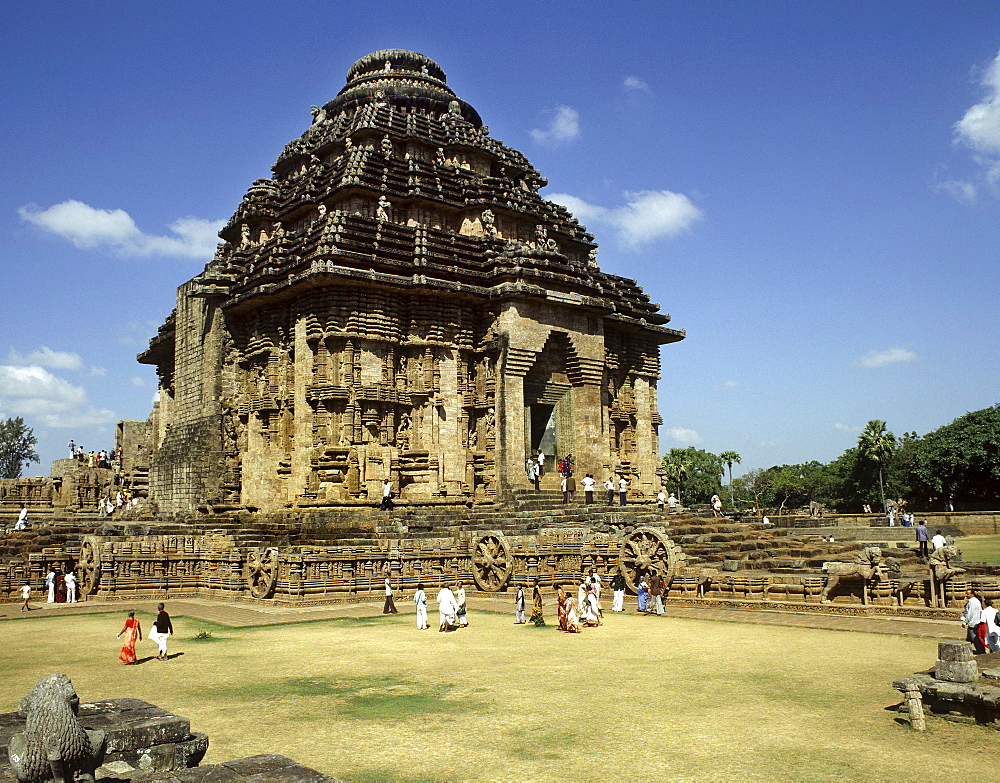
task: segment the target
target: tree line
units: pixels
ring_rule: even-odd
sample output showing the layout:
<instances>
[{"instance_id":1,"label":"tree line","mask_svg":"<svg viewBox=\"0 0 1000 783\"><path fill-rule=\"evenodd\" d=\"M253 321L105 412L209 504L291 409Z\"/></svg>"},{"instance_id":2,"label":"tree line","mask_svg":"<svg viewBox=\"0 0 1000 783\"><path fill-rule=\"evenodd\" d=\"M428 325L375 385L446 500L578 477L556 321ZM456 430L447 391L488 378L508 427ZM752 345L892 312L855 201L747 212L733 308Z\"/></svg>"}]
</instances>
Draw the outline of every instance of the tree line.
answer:
<instances>
[{"instance_id":1,"label":"tree line","mask_svg":"<svg viewBox=\"0 0 1000 783\"><path fill-rule=\"evenodd\" d=\"M962 416L923 437L912 431L896 437L882 420L870 420L859 436L857 444L827 464L817 461L752 469L733 480L732 465L740 463L740 456L731 450L717 455L697 448L672 449L662 460L664 483L686 505L707 502L713 494L719 494L738 510L769 509L780 512L818 502L843 513L860 512L866 506L884 512L889 504L902 502L912 511L942 510L953 507L957 510L995 509L1000 499L1000 404ZM730 471L728 486L723 485L726 468Z\"/></svg>"}]
</instances>

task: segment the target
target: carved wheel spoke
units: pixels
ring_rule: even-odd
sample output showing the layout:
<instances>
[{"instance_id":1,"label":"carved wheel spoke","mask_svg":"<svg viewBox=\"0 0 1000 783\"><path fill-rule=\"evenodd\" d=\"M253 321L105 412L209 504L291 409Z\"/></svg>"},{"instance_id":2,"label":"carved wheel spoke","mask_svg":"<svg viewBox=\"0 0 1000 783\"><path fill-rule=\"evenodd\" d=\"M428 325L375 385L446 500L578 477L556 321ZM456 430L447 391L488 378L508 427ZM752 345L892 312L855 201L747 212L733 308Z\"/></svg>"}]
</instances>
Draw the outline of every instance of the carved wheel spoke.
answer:
<instances>
[{"instance_id":1,"label":"carved wheel spoke","mask_svg":"<svg viewBox=\"0 0 1000 783\"><path fill-rule=\"evenodd\" d=\"M633 592L639 579L654 572L662 576L672 574L676 567L671 551L671 545L662 532L653 528L638 528L627 535L622 543L619 556L619 564L629 589Z\"/></svg>"},{"instance_id":2,"label":"carved wheel spoke","mask_svg":"<svg viewBox=\"0 0 1000 783\"><path fill-rule=\"evenodd\" d=\"M81 592L85 595L91 595L96 592L100 579L100 551L98 543L91 539L85 539L81 545L80 557L77 563L77 568L80 574Z\"/></svg>"},{"instance_id":3,"label":"carved wheel spoke","mask_svg":"<svg viewBox=\"0 0 1000 783\"><path fill-rule=\"evenodd\" d=\"M485 535L474 543L472 547L472 554L473 578L476 585L482 590L491 592L496 591L504 587L511 577L512 569L512 560L508 544L500 533Z\"/></svg>"},{"instance_id":4,"label":"carved wheel spoke","mask_svg":"<svg viewBox=\"0 0 1000 783\"><path fill-rule=\"evenodd\" d=\"M277 584L279 559L277 548L268 548L264 550L250 550L247 554L244 570L244 574L247 587L253 597L262 599L272 597Z\"/></svg>"}]
</instances>

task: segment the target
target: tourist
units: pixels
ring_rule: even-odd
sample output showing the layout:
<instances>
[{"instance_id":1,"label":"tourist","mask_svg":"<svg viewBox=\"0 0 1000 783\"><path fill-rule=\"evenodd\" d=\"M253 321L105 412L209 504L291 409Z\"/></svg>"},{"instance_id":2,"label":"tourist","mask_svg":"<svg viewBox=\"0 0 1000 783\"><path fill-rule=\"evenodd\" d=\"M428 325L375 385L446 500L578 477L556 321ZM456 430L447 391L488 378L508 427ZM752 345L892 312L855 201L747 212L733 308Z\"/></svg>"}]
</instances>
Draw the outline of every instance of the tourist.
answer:
<instances>
[{"instance_id":1,"label":"tourist","mask_svg":"<svg viewBox=\"0 0 1000 783\"><path fill-rule=\"evenodd\" d=\"M525 611L526 605L524 588L523 584L519 584L518 587L515 598L515 624L525 624Z\"/></svg>"},{"instance_id":2,"label":"tourist","mask_svg":"<svg viewBox=\"0 0 1000 783\"><path fill-rule=\"evenodd\" d=\"M455 592L456 610L456 617L459 627L468 627L467 615L466 592L463 585L463 582L459 581Z\"/></svg>"},{"instance_id":3,"label":"tourist","mask_svg":"<svg viewBox=\"0 0 1000 783\"><path fill-rule=\"evenodd\" d=\"M45 578L45 584L47 591L47 603L55 603L56 574L54 569L50 569Z\"/></svg>"},{"instance_id":4,"label":"tourist","mask_svg":"<svg viewBox=\"0 0 1000 783\"><path fill-rule=\"evenodd\" d=\"M985 643L988 649L992 652L1000 651L1000 623L998 623L998 610L992 604L992 599L986 599L984 608L982 614L983 623L986 627L985 632Z\"/></svg>"},{"instance_id":5,"label":"tourist","mask_svg":"<svg viewBox=\"0 0 1000 783\"><path fill-rule=\"evenodd\" d=\"M563 631L567 631L567 619L568 595L563 589L561 584L555 584L553 587L556 593L558 626L559 630Z\"/></svg>"},{"instance_id":6,"label":"tourist","mask_svg":"<svg viewBox=\"0 0 1000 783\"><path fill-rule=\"evenodd\" d=\"M23 505L18 517L18 519L14 527L15 530L25 530L29 528L28 515L28 509L26 505Z\"/></svg>"},{"instance_id":7,"label":"tourist","mask_svg":"<svg viewBox=\"0 0 1000 783\"><path fill-rule=\"evenodd\" d=\"M68 448L70 453L70 459L75 458L76 454L76 445L72 438L68 444Z\"/></svg>"},{"instance_id":8,"label":"tourist","mask_svg":"<svg viewBox=\"0 0 1000 783\"><path fill-rule=\"evenodd\" d=\"M25 584L20 590L21 596L23 600L23 606L21 607L21 611L30 611L29 601L31 590L30 585Z\"/></svg>"},{"instance_id":9,"label":"tourist","mask_svg":"<svg viewBox=\"0 0 1000 783\"><path fill-rule=\"evenodd\" d=\"M560 482L560 490L563 495L563 504L569 504L568 478L564 475L563 475Z\"/></svg>"},{"instance_id":10,"label":"tourist","mask_svg":"<svg viewBox=\"0 0 1000 783\"><path fill-rule=\"evenodd\" d=\"M536 459L537 465L537 475L540 479L544 474L545 454L540 448L537 453Z\"/></svg>"},{"instance_id":11,"label":"tourist","mask_svg":"<svg viewBox=\"0 0 1000 783\"><path fill-rule=\"evenodd\" d=\"M678 501L674 494L671 492L667 499L667 504L670 511L672 512L676 510L678 505Z\"/></svg>"},{"instance_id":12,"label":"tourist","mask_svg":"<svg viewBox=\"0 0 1000 783\"><path fill-rule=\"evenodd\" d=\"M385 592L385 600L382 612L384 614L394 614L399 613L394 604L393 593L390 577L387 575L384 580Z\"/></svg>"},{"instance_id":13,"label":"tourist","mask_svg":"<svg viewBox=\"0 0 1000 783\"><path fill-rule=\"evenodd\" d=\"M612 506L615 494L615 486L613 478L609 477L604 483L604 486L607 492L607 506Z\"/></svg>"},{"instance_id":14,"label":"tourist","mask_svg":"<svg viewBox=\"0 0 1000 783\"><path fill-rule=\"evenodd\" d=\"M570 633L580 633L582 629L577 608L572 597L566 596L566 611L565 630Z\"/></svg>"},{"instance_id":15,"label":"tourist","mask_svg":"<svg viewBox=\"0 0 1000 783\"><path fill-rule=\"evenodd\" d=\"M442 632L455 630L456 622L455 616L457 607L454 594L449 585L444 585L439 591L436 598L438 604L439 614L439 631Z\"/></svg>"},{"instance_id":16,"label":"tourist","mask_svg":"<svg viewBox=\"0 0 1000 783\"><path fill-rule=\"evenodd\" d=\"M650 581L650 592L652 599L652 609L658 615L664 614L662 596L665 585L662 579L655 571L651 576Z\"/></svg>"},{"instance_id":17,"label":"tourist","mask_svg":"<svg viewBox=\"0 0 1000 783\"><path fill-rule=\"evenodd\" d=\"M612 580L613 597L612 612L624 612L624 598L626 586L626 580L620 569L615 574Z\"/></svg>"},{"instance_id":18,"label":"tourist","mask_svg":"<svg viewBox=\"0 0 1000 783\"><path fill-rule=\"evenodd\" d=\"M920 557L925 558L929 557L928 544L928 532L925 520L920 520L915 530L915 534L918 545L918 553Z\"/></svg>"},{"instance_id":19,"label":"tourist","mask_svg":"<svg viewBox=\"0 0 1000 783\"><path fill-rule=\"evenodd\" d=\"M120 639L125 633L125 640L118 658L127 665L134 664L137 662L135 647L137 640L142 640L141 623L135 616L135 612L130 609L123 628L116 636Z\"/></svg>"},{"instance_id":20,"label":"tourist","mask_svg":"<svg viewBox=\"0 0 1000 783\"><path fill-rule=\"evenodd\" d=\"M429 628L427 610L427 600L425 591L422 583L418 583L416 591L413 596L413 600L416 608L416 623L418 629L424 630Z\"/></svg>"},{"instance_id":21,"label":"tourist","mask_svg":"<svg viewBox=\"0 0 1000 783\"><path fill-rule=\"evenodd\" d=\"M578 608L581 615L582 616L585 610L586 606L588 590L588 585L586 579L581 579L577 590L576 605Z\"/></svg>"},{"instance_id":22,"label":"tourist","mask_svg":"<svg viewBox=\"0 0 1000 783\"><path fill-rule=\"evenodd\" d=\"M594 587L599 601L601 593L603 585L601 578L597 572L593 568L589 572L589 582Z\"/></svg>"},{"instance_id":23,"label":"tourist","mask_svg":"<svg viewBox=\"0 0 1000 783\"><path fill-rule=\"evenodd\" d=\"M966 630L966 640L973 645L975 654L982 654L986 652L985 646L982 641L979 634L979 628L982 623L982 606L981 602L972 589L966 589L966 599L967 599L961 620L962 625Z\"/></svg>"},{"instance_id":24,"label":"tourist","mask_svg":"<svg viewBox=\"0 0 1000 783\"><path fill-rule=\"evenodd\" d=\"M721 498L717 494L713 494L710 500L711 505L713 512L713 517L722 517L722 505Z\"/></svg>"},{"instance_id":25,"label":"tourist","mask_svg":"<svg viewBox=\"0 0 1000 783\"><path fill-rule=\"evenodd\" d=\"M596 482L592 475L588 473L582 481L585 495L585 503L588 505L593 504L594 500L594 491L596 484Z\"/></svg>"},{"instance_id":26,"label":"tourist","mask_svg":"<svg viewBox=\"0 0 1000 783\"><path fill-rule=\"evenodd\" d=\"M622 507L627 506L627 491L629 483L625 477L621 476L618 482L619 500Z\"/></svg>"},{"instance_id":27,"label":"tourist","mask_svg":"<svg viewBox=\"0 0 1000 783\"><path fill-rule=\"evenodd\" d=\"M656 497L657 509L661 514L665 510L666 494L661 488Z\"/></svg>"},{"instance_id":28,"label":"tourist","mask_svg":"<svg viewBox=\"0 0 1000 783\"><path fill-rule=\"evenodd\" d=\"M71 570L65 574L64 581L66 593L66 603L73 603L77 602L77 578L74 572Z\"/></svg>"},{"instance_id":29,"label":"tourist","mask_svg":"<svg viewBox=\"0 0 1000 783\"><path fill-rule=\"evenodd\" d=\"M931 540L931 542L935 551L942 548L948 544L942 532L939 528L935 533Z\"/></svg>"},{"instance_id":30,"label":"tourist","mask_svg":"<svg viewBox=\"0 0 1000 783\"><path fill-rule=\"evenodd\" d=\"M539 483L539 476L537 464L533 458L529 457L526 459L525 466L526 474L528 479L533 485L536 491L540 490Z\"/></svg>"},{"instance_id":31,"label":"tourist","mask_svg":"<svg viewBox=\"0 0 1000 783\"><path fill-rule=\"evenodd\" d=\"M576 485L575 478L570 474L563 477L564 502L573 502L575 493Z\"/></svg>"},{"instance_id":32,"label":"tourist","mask_svg":"<svg viewBox=\"0 0 1000 783\"><path fill-rule=\"evenodd\" d=\"M165 606L162 602L157 604L157 609L158 613L153 625L153 629L148 636L149 639L156 642L158 646L158 651L157 660L168 660L167 640L173 633L172 623L168 613L165 610Z\"/></svg>"},{"instance_id":33,"label":"tourist","mask_svg":"<svg viewBox=\"0 0 1000 783\"><path fill-rule=\"evenodd\" d=\"M383 483L381 504L380 506L381 510L392 510L393 506L392 501L392 484L391 480L387 480Z\"/></svg>"},{"instance_id":34,"label":"tourist","mask_svg":"<svg viewBox=\"0 0 1000 783\"><path fill-rule=\"evenodd\" d=\"M543 615L543 601L541 591L537 580L533 583L532 604L532 611L529 619L536 627L545 626Z\"/></svg>"},{"instance_id":35,"label":"tourist","mask_svg":"<svg viewBox=\"0 0 1000 783\"><path fill-rule=\"evenodd\" d=\"M600 605L593 585L592 584L586 593L584 615L584 622L586 626L591 627L601 626L602 622Z\"/></svg>"},{"instance_id":36,"label":"tourist","mask_svg":"<svg viewBox=\"0 0 1000 783\"><path fill-rule=\"evenodd\" d=\"M637 586L637 593L638 611L645 614L648 610L649 585L644 576L640 577Z\"/></svg>"}]
</instances>

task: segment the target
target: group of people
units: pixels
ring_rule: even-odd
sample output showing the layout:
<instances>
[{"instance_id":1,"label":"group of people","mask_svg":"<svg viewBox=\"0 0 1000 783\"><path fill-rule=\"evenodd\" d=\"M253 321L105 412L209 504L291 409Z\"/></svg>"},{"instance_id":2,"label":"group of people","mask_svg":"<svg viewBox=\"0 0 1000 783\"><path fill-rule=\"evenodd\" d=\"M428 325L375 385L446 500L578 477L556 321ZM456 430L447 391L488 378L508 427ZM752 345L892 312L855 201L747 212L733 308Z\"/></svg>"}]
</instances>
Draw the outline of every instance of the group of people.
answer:
<instances>
[{"instance_id":1,"label":"group of people","mask_svg":"<svg viewBox=\"0 0 1000 783\"><path fill-rule=\"evenodd\" d=\"M439 632L448 632L468 626L466 592L462 581L444 585L439 591L436 597L439 613ZM416 622L418 630L424 630L429 628L427 608L427 596L423 584L419 583L412 599L415 603L416 613Z\"/></svg>"},{"instance_id":2,"label":"group of people","mask_svg":"<svg viewBox=\"0 0 1000 783\"><path fill-rule=\"evenodd\" d=\"M83 447L71 440L68 445L71 459L75 459L86 467L93 468L116 469L121 465L122 449L121 444L110 452L105 450L85 452Z\"/></svg>"},{"instance_id":3,"label":"group of people","mask_svg":"<svg viewBox=\"0 0 1000 783\"><path fill-rule=\"evenodd\" d=\"M141 501L128 487L123 487L118 489L114 498L109 494L103 496L98 500L99 516L104 517L111 516L117 510L119 511L132 509L138 506Z\"/></svg>"},{"instance_id":4,"label":"group of people","mask_svg":"<svg viewBox=\"0 0 1000 783\"><path fill-rule=\"evenodd\" d=\"M966 602L961 620L962 625L966 630L966 640L972 644L975 654L981 654L1000 651L1000 623L998 623L998 609L992 606L992 601L988 599L982 600L971 588L966 591Z\"/></svg>"},{"instance_id":5,"label":"group of people","mask_svg":"<svg viewBox=\"0 0 1000 783\"><path fill-rule=\"evenodd\" d=\"M940 529L936 529L934 537L929 537L929 532L926 526L926 521L922 520L917 524L915 531L915 536L918 547L918 555L925 558L929 557L929 542L935 551L948 545L948 541Z\"/></svg>"},{"instance_id":6,"label":"group of people","mask_svg":"<svg viewBox=\"0 0 1000 783\"><path fill-rule=\"evenodd\" d=\"M47 603L77 603L77 578L73 570L69 570L64 573L62 569L51 568L47 574L44 581ZM21 587L20 592L23 600L21 611L31 611L32 607L30 605L31 587L28 583Z\"/></svg>"},{"instance_id":7,"label":"group of people","mask_svg":"<svg viewBox=\"0 0 1000 783\"><path fill-rule=\"evenodd\" d=\"M136 664L138 660L136 653L136 642L143 640L140 620L135 617L135 610L129 610L123 628L117 635L120 640L124 634L125 640L118 658L127 665ZM150 640L156 642L158 650L157 660L169 660L167 641L173 633L173 627L169 614L165 611L165 606L162 602L157 604L157 616L153 624L153 630L147 635Z\"/></svg>"}]
</instances>

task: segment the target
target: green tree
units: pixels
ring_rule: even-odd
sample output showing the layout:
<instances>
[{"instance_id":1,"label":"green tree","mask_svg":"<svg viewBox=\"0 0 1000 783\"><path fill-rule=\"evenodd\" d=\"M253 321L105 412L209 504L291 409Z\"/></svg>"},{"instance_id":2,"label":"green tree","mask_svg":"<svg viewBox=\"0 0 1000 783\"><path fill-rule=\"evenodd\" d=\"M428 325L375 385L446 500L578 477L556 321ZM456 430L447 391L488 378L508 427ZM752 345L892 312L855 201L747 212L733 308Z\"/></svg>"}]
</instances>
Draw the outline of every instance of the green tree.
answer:
<instances>
[{"instance_id":1,"label":"green tree","mask_svg":"<svg viewBox=\"0 0 1000 783\"><path fill-rule=\"evenodd\" d=\"M914 481L927 489L928 493L942 501L952 497L962 503L976 505L995 501L1000 494L1000 404L962 416L925 436L917 446L913 461Z\"/></svg>"},{"instance_id":2,"label":"green tree","mask_svg":"<svg viewBox=\"0 0 1000 783\"><path fill-rule=\"evenodd\" d=\"M896 446L896 440L892 433L886 430L886 423L881 420L870 420L860 435L858 441L858 454L864 464L877 468L880 495L883 512L886 508L884 482L884 469L893 456Z\"/></svg>"},{"instance_id":3,"label":"green tree","mask_svg":"<svg viewBox=\"0 0 1000 783\"><path fill-rule=\"evenodd\" d=\"M21 417L7 419L0 423L0 478L17 478L21 476L23 469L33 462L37 462L40 458L34 448L37 443L37 438L33 435L33 430L25 425Z\"/></svg>"},{"instance_id":4,"label":"green tree","mask_svg":"<svg viewBox=\"0 0 1000 783\"><path fill-rule=\"evenodd\" d=\"M735 508L735 497L733 489L732 466L734 463L739 464L741 463L741 457L736 451L724 451L718 457L727 465L729 474L729 484L731 499L731 505Z\"/></svg>"},{"instance_id":5,"label":"green tree","mask_svg":"<svg viewBox=\"0 0 1000 783\"><path fill-rule=\"evenodd\" d=\"M677 448L671 449L663 459L663 466L665 474L678 483L678 495L680 499L680 489L682 484L686 495L685 502L707 502L713 494L721 492L721 478L723 474L723 462L719 456L701 449L689 447L681 449Z\"/></svg>"}]
</instances>

